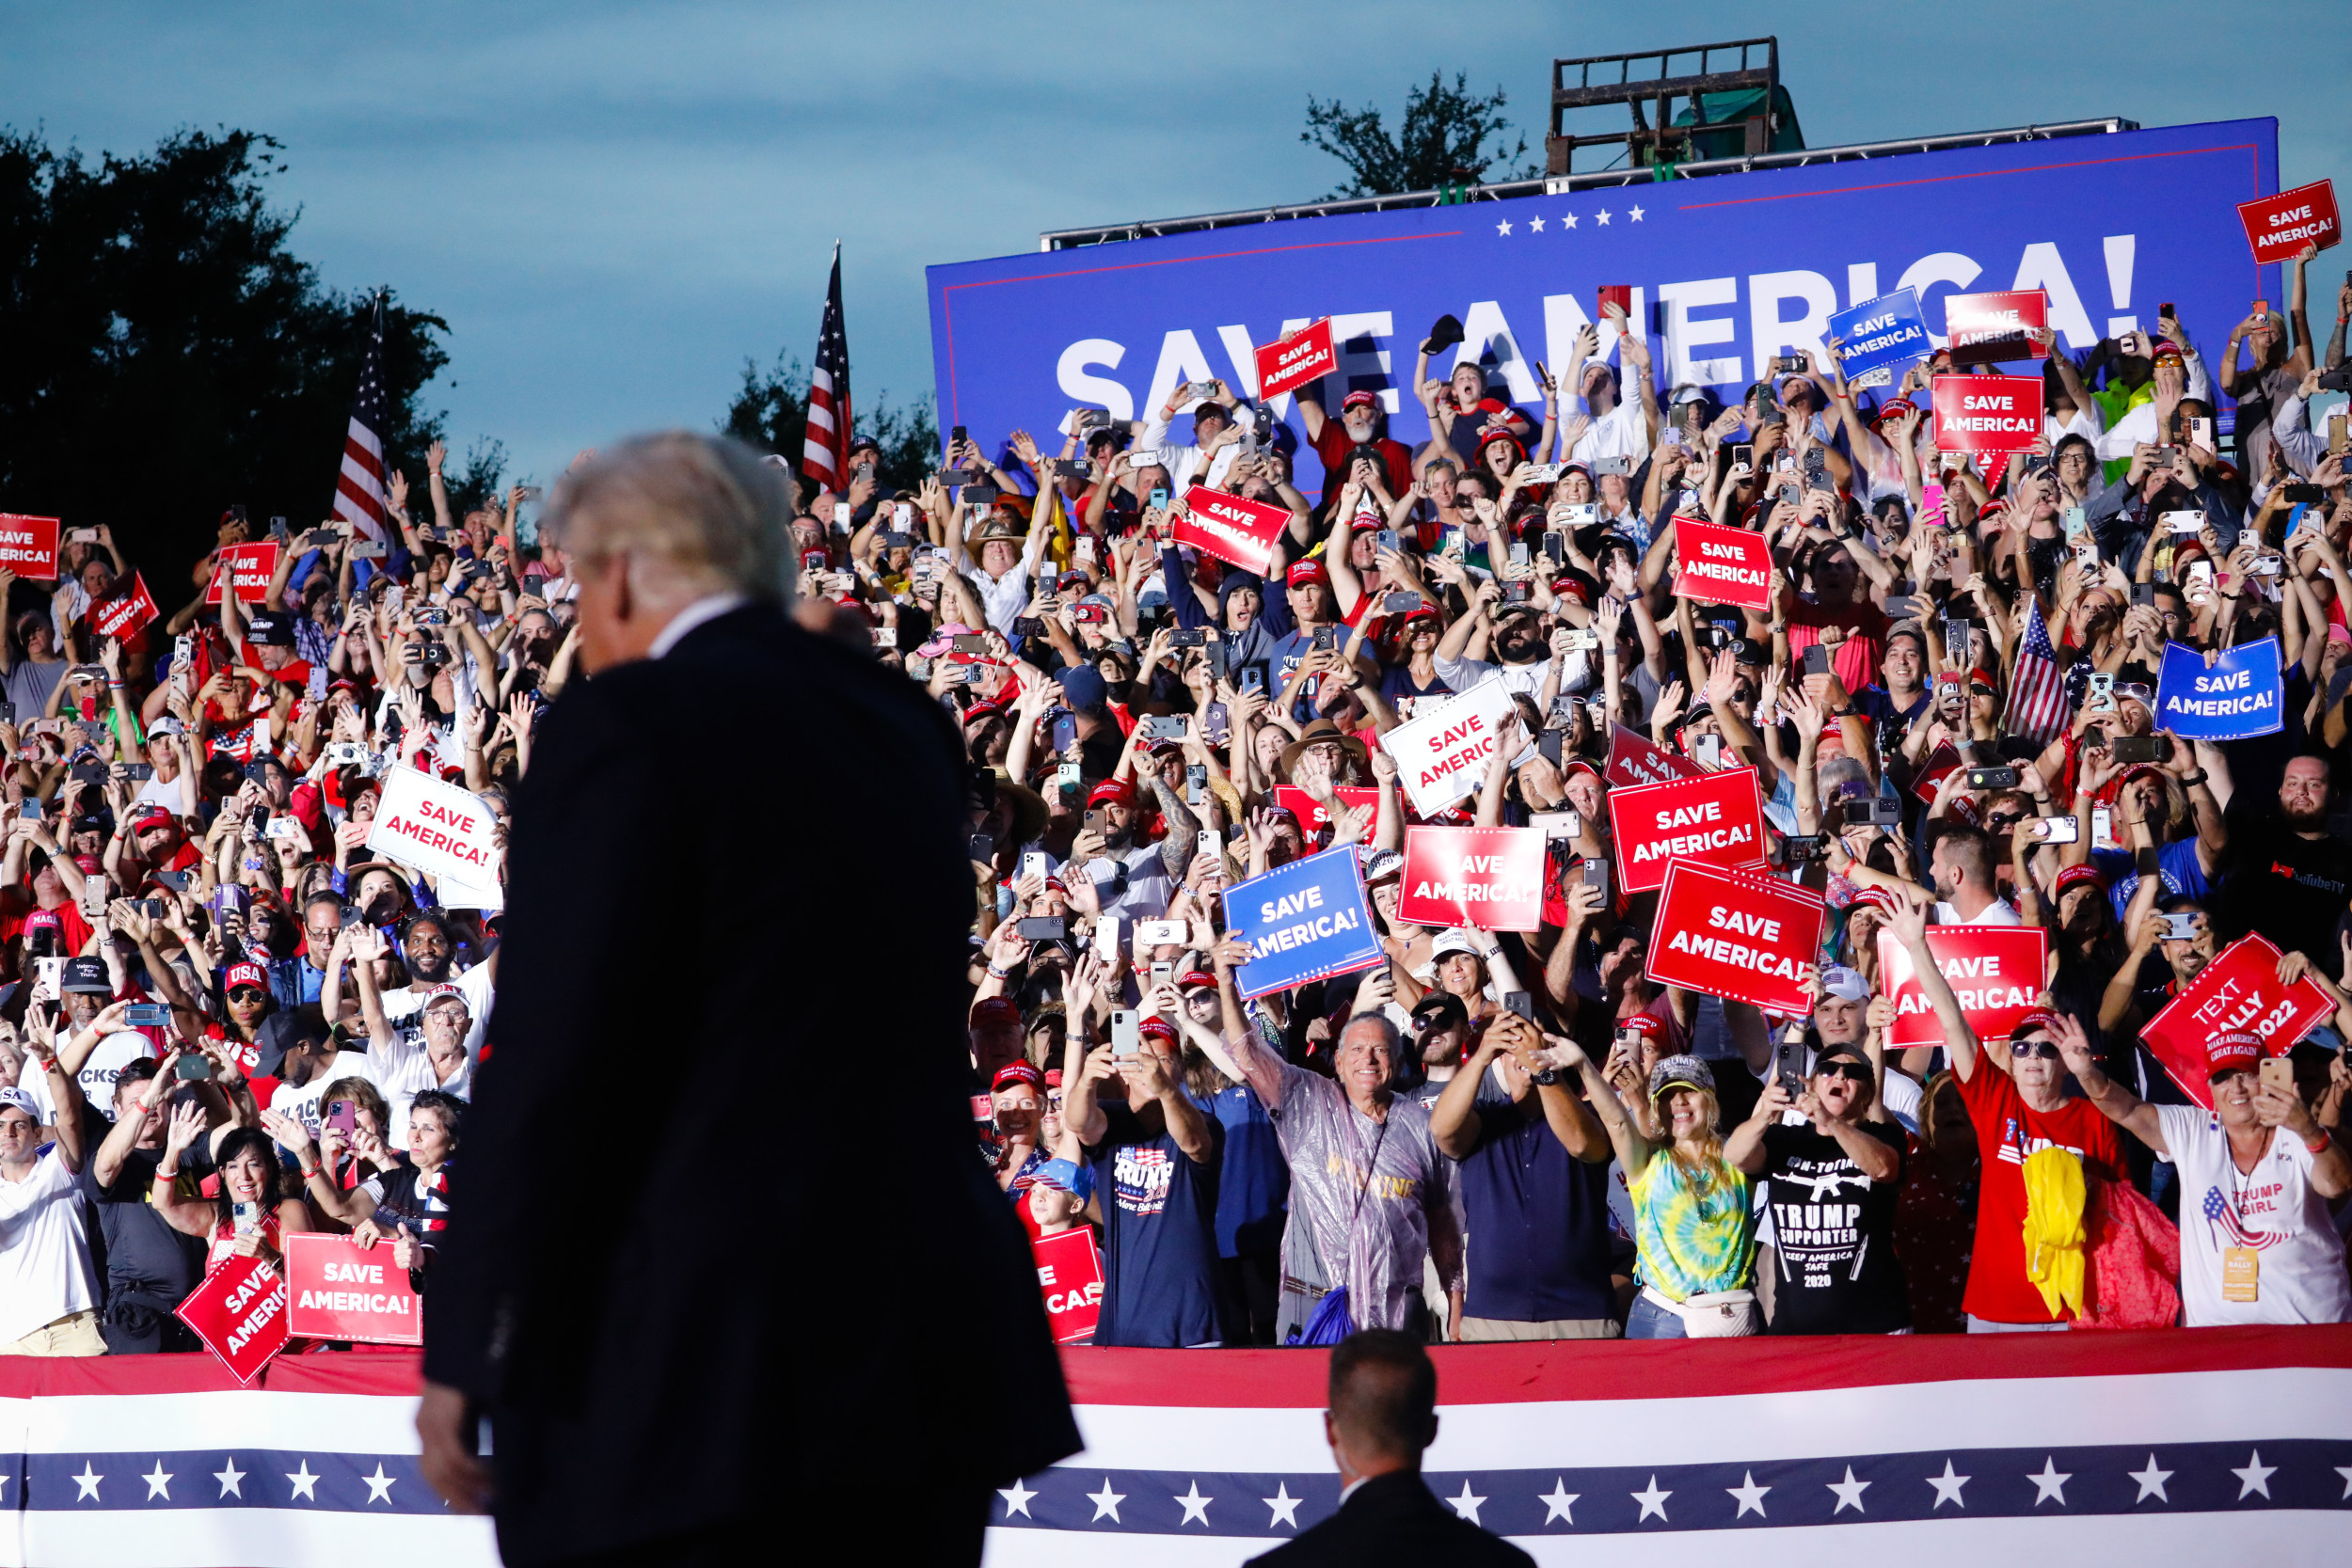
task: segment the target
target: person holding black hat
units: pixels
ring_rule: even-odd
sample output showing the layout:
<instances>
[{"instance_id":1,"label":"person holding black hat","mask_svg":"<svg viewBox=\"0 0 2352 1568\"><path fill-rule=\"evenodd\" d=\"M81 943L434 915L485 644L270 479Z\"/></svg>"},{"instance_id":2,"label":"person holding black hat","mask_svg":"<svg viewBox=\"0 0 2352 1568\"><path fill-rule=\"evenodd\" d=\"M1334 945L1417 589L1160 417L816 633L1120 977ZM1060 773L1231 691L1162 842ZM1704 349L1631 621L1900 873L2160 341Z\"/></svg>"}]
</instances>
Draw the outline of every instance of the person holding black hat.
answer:
<instances>
[{"instance_id":1,"label":"person holding black hat","mask_svg":"<svg viewBox=\"0 0 2352 1568\"><path fill-rule=\"evenodd\" d=\"M1349 390L1343 394L1340 417L1333 419L1323 404L1331 377L1327 374L1300 390L1297 402L1308 437L1325 470L1325 487L1317 510L1331 506L1347 482L1353 456L1360 451L1375 455L1385 467L1388 492L1400 498L1407 493L1413 479L1412 452L1401 443L1377 434L1381 420L1381 395L1369 390Z\"/></svg>"}]
</instances>

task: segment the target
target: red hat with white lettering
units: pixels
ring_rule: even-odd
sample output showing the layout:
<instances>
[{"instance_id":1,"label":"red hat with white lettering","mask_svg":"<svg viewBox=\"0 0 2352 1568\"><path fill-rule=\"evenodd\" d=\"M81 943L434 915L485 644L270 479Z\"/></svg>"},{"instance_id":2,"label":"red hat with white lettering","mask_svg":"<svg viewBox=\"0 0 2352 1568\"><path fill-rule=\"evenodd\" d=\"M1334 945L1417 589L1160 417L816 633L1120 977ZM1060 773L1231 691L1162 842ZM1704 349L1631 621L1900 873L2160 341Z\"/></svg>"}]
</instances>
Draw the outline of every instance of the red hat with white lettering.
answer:
<instances>
[{"instance_id":1,"label":"red hat with white lettering","mask_svg":"<svg viewBox=\"0 0 2352 1568\"><path fill-rule=\"evenodd\" d=\"M249 961L242 961L228 967L223 985L224 993L230 992L242 986L248 986L268 992L267 975L262 965Z\"/></svg>"},{"instance_id":2,"label":"red hat with white lettering","mask_svg":"<svg viewBox=\"0 0 2352 1568\"><path fill-rule=\"evenodd\" d=\"M2055 880L2052 895L2054 900L2061 900L2072 888L2088 884L2095 887L2105 894L2108 889L2106 879L2097 868L2087 863L2065 867L2059 871Z\"/></svg>"},{"instance_id":3,"label":"red hat with white lettering","mask_svg":"<svg viewBox=\"0 0 2352 1568\"><path fill-rule=\"evenodd\" d=\"M2247 1031L2224 1031L2210 1037L2205 1047L2208 1062L2209 1078L2217 1078L2240 1071L2253 1069L2267 1053L2262 1036Z\"/></svg>"},{"instance_id":4,"label":"red hat with white lettering","mask_svg":"<svg viewBox=\"0 0 2352 1568\"><path fill-rule=\"evenodd\" d=\"M1158 1037L1172 1043L1178 1042L1179 1035L1176 1026L1166 1019L1154 1017L1143 1021L1139 1027L1139 1035Z\"/></svg>"},{"instance_id":5,"label":"red hat with white lettering","mask_svg":"<svg viewBox=\"0 0 2352 1568\"><path fill-rule=\"evenodd\" d=\"M1345 395L1342 403L1343 411L1360 406L1378 408L1378 394L1369 390L1356 390Z\"/></svg>"},{"instance_id":6,"label":"red hat with white lettering","mask_svg":"<svg viewBox=\"0 0 2352 1568\"><path fill-rule=\"evenodd\" d=\"M1330 578L1321 560L1311 558L1294 562L1289 566L1286 576L1286 584L1293 587L1313 583L1328 585Z\"/></svg>"},{"instance_id":7,"label":"red hat with white lettering","mask_svg":"<svg viewBox=\"0 0 2352 1568\"><path fill-rule=\"evenodd\" d=\"M1095 785L1087 798L1087 806L1089 808L1105 803L1116 803L1132 807L1136 802L1136 793L1130 784L1115 779L1106 779Z\"/></svg>"}]
</instances>

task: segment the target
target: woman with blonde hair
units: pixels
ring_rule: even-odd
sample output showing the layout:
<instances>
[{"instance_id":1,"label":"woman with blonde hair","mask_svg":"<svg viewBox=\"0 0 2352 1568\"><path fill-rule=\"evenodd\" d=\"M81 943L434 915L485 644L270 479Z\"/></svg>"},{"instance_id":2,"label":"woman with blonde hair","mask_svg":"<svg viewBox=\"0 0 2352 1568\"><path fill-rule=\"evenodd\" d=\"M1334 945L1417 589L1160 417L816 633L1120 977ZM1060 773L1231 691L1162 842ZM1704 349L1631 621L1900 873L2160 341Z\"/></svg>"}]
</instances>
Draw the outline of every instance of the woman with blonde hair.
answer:
<instances>
[{"instance_id":1,"label":"woman with blonde hair","mask_svg":"<svg viewBox=\"0 0 2352 1568\"><path fill-rule=\"evenodd\" d=\"M1749 1178L1724 1159L1712 1071L1695 1056L1678 1053L1660 1061L1649 1074L1648 1094L1659 1132L1646 1134L1599 1068L1587 1058L1581 1067L1588 1097L1609 1133L1633 1205L1640 1290L1631 1307L1625 1334L1629 1338L1730 1337L1756 1334L1759 1326L1752 1289L1754 1226Z\"/></svg>"}]
</instances>

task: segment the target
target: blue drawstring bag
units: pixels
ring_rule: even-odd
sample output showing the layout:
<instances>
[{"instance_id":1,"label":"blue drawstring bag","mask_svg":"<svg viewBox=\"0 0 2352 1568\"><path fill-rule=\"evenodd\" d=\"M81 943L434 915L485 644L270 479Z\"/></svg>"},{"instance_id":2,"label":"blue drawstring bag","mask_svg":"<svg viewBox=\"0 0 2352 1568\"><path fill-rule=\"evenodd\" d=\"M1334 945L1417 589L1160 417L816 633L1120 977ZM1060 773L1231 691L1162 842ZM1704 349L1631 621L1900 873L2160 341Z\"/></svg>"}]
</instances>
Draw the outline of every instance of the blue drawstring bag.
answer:
<instances>
[{"instance_id":1,"label":"blue drawstring bag","mask_svg":"<svg viewBox=\"0 0 2352 1568\"><path fill-rule=\"evenodd\" d=\"M1354 1332L1356 1326L1349 1309L1349 1298L1346 1287L1336 1287L1322 1297L1295 1342L1309 1347L1335 1346Z\"/></svg>"}]
</instances>

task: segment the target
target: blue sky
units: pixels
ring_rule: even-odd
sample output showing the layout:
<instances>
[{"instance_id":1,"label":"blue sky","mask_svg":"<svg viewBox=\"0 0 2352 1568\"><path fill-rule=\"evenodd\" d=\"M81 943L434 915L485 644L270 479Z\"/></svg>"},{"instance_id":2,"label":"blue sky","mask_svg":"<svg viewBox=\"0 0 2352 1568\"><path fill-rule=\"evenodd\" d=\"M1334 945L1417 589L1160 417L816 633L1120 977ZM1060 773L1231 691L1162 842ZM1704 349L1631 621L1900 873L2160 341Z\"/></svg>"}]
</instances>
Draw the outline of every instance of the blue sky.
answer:
<instances>
[{"instance_id":1,"label":"blue sky","mask_svg":"<svg viewBox=\"0 0 2352 1568\"><path fill-rule=\"evenodd\" d=\"M1512 116L1539 156L1550 57L1749 37L1758 8L1691 3L1661 11L1512 4L1083 5L480 3L470 4L0 6L0 117L90 152L140 150L180 126L236 125L279 137L288 169L272 186L279 205L302 210L294 245L338 289L387 282L450 320L452 364L428 393L460 447L483 433L505 439L518 470L547 479L580 447L652 425L707 426L723 413L745 358L811 352L832 241L844 241L848 324L860 404L930 388L925 264L1034 249L1040 230L1311 199L1336 184L1341 166L1297 139L1308 94L1399 110L1406 88L1436 67L1510 92ZM2121 114L2150 125L2275 114L2286 185L2333 175L2352 139L2352 10L2340 0L2277 0L2253 13L2157 0L2134 6L1985 0L1962 8L1827 0L1778 23L1784 77L1811 146Z\"/></svg>"}]
</instances>

